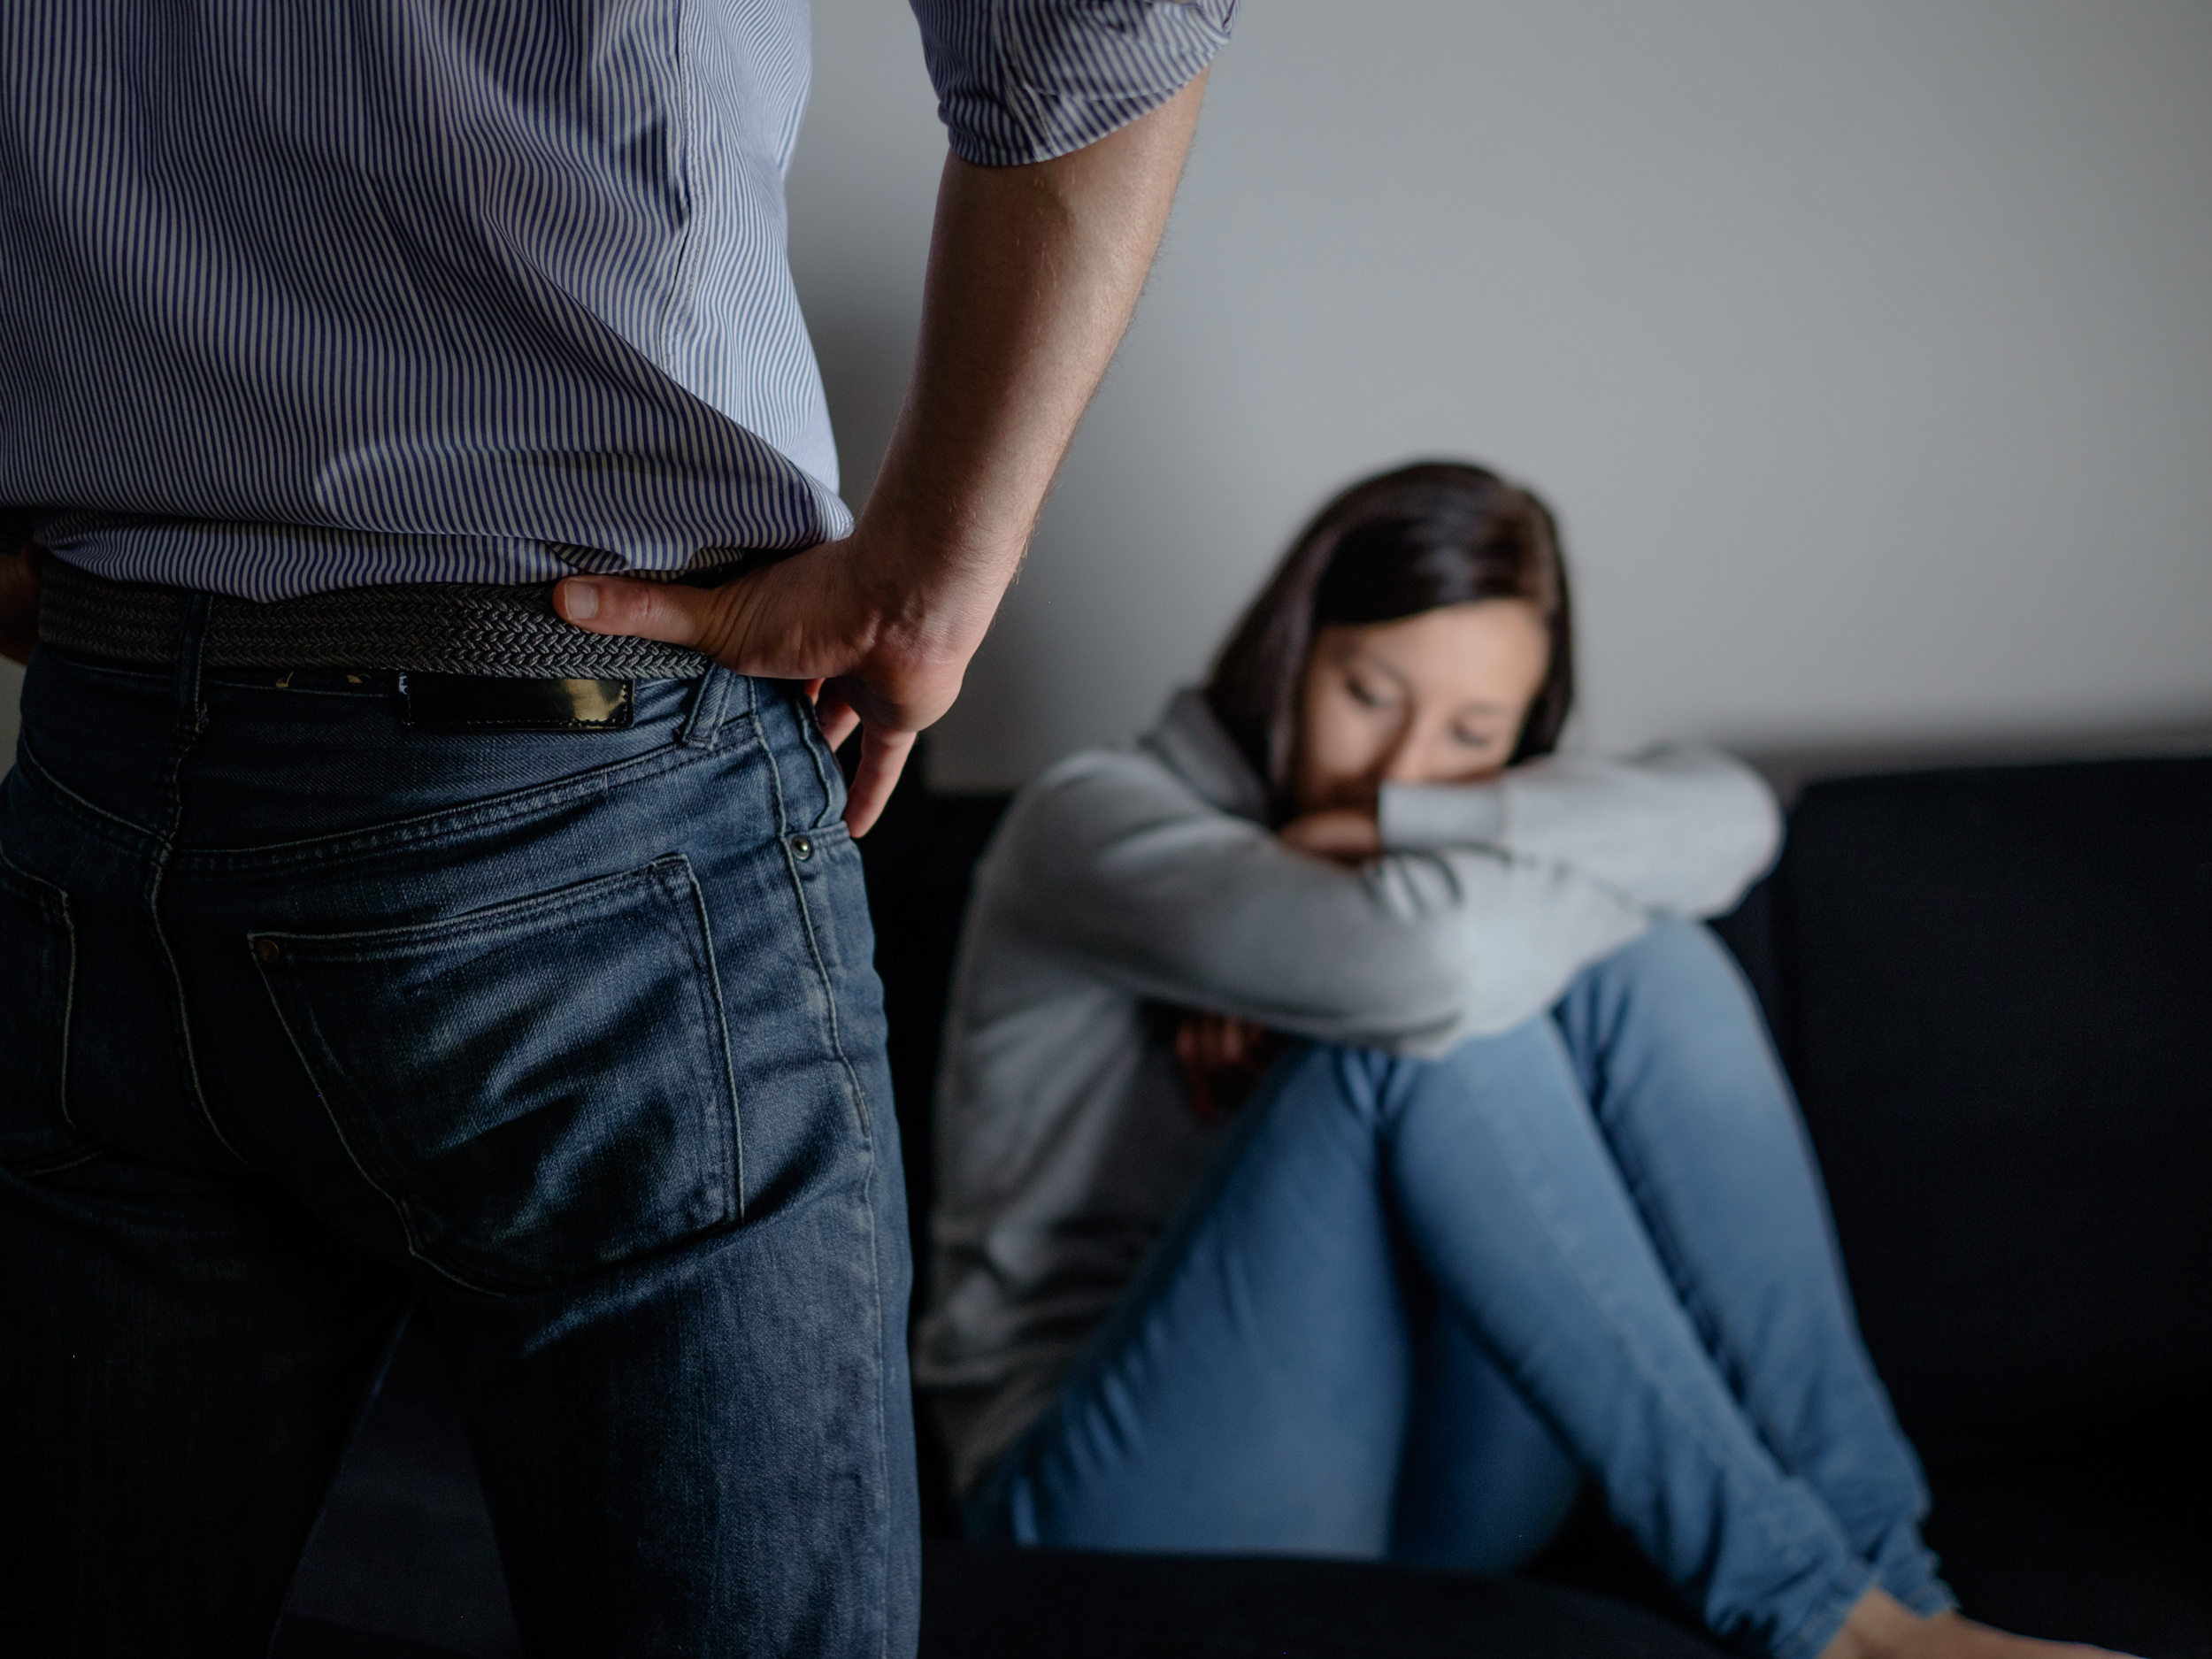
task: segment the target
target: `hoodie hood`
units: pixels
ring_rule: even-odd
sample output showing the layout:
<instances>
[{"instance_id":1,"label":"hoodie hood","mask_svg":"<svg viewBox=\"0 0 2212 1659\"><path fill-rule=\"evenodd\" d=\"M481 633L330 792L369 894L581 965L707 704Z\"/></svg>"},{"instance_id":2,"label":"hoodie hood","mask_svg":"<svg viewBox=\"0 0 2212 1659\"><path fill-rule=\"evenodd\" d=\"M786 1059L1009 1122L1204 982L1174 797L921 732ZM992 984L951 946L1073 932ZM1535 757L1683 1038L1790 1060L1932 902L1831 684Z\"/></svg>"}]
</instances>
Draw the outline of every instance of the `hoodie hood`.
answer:
<instances>
[{"instance_id":1,"label":"hoodie hood","mask_svg":"<svg viewBox=\"0 0 2212 1659\"><path fill-rule=\"evenodd\" d=\"M1264 825L1269 818L1267 790L1196 688L1185 688L1175 694L1157 723L1137 741L1210 803L1237 817Z\"/></svg>"}]
</instances>

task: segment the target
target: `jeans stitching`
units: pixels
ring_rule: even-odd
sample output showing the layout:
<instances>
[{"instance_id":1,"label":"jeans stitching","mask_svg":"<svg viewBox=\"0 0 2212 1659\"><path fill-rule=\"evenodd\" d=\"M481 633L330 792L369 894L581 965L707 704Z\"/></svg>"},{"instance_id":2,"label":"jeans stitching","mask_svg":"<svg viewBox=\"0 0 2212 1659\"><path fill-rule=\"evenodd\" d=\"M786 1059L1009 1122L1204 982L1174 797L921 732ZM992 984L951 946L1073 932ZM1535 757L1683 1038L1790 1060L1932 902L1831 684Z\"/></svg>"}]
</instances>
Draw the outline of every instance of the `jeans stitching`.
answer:
<instances>
[{"instance_id":1,"label":"jeans stitching","mask_svg":"<svg viewBox=\"0 0 2212 1659\"><path fill-rule=\"evenodd\" d=\"M472 1284L421 1255L406 1206L373 1176L331 1106L325 1091L316 1083L316 1072L265 968L258 974L277 1022L300 1064L339 1143L364 1183L390 1205L399 1223L411 1257L468 1290L483 1291L485 1287Z\"/></svg>"},{"instance_id":2,"label":"jeans stitching","mask_svg":"<svg viewBox=\"0 0 2212 1659\"><path fill-rule=\"evenodd\" d=\"M824 812L815 826L820 827L828 822L835 803L837 787L832 781L833 774L841 781L833 754L828 748L826 736L821 730L815 707L795 695L795 722L814 764L825 803Z\"/></svg>"},{"instance_id":3,"label":"jeans stitching","mask_svg":"<svg viewBox=\"0 0 2212 1659\"><path fill-rule=\"evenodd\" d=\"M1612 1118L1594 1095L1594 1114L1667 1274L1744 1412L1779 1465L1790 1468L1784 1448L1792 1437L1781 1431L1782 1417L1762 1386L1760 1374L1687 1270L1687 1256L1668 1219L1660 1188L1625 1137L1616 1138ZM1620 1025L1626 1016L1627 989L1615 986L1601 1007L1586 1016L1594 1047L1609 1061ZM1757 1027L1762 1046L1776 1070L1780 1097L1792 1120L1787 1127L1809 1165L1814 1160L1788 1085L1773 1059L1763 1020ZM1841 1278L1831 1224L1823 1215L1821 1225L1826 1237L1829 1270ZM1805 1478L1834 1514L1834 1502L1809 1476ZM1844 1515L1835 1514L1847 1540L1858 1547ZM1702 928L1695 930L1717 955L1721 949ZM1597 986L1586 983L1583 1000L1596 1001ZM1849 1310L1848 1292L1838 1285L1843 1307Z\"/></svg>"},{"instance_id":4,"label":"jeans stitching","mask_svg":"<svg viewBox=\"0 0 2212 1659\"><path fill-rule=\"evenodd\" d=\"M1615 1090L1602 1087L1590 1091L1591 1111L1670 1283L1733 1395L1779 1465L1784 1462L1780 1443L1787 1438L1777 1432L1772 1412L1761 1410L1753 1397L1754 1370L1689 1270L1687 1254L1671 1225L1664 1196L1632 1140L1618 1133L1609 1099ZM1609 1082L1619 1027L1626 1014L1626 992L1617 987L1601 1007L1586 1010L1584 1023L1599 1064L1593 1070L1601 1083ZM1583 994L1568 1001L1599 1002L1595 979L1577 988Z\"/></svg>"},{"instance_id":5,"label":"jeans stitching","mask_svg":"<svg viewBox=\"0 0 2212 1659\"><path fill-rule=\"evenodd\" d=\"M1632 1332L1617 1317L1612 1302L1586 1277L1576 1252L1566 1247L1555 1214L1531 1201L1531 1209L1537 1214L1543 1233L1588 1302L1609 1328L1641 1380L1681 1428L1686 1440L1696 1446L1717 1472L1740 1494L1762 1522L1773 1543L1792 1566L1815 1564L1798 1542L1786 1537L1776 1524L1776 1513L1760 1495L1745 1488L1738 1466L1710 1442L1666 1379L1651 1372ZM1394 1123L1402 1119L1402 1102L1410 1090L1394 1090L1400 1102L1390 1113ZM1494 1138L1498 1131L1486 1114L1479 1118ZM1514 1369L1517 1382L1527 1392L1527 1381ZM1532 1189L1526 1181L1516 1180L1525 1194ZM1525 1159L1516 1158L1513 1163L1525 1168Z\"/></svg>"},{"instance_id":6,"label":"jeans stitching","mask_svg":"<svg viewBox=\"0 0 2212 1659\"><path fill-rule=\"evenodd\" d=\"M728 1110L727 1132L735 1202L733 1222L742 1223L747 1212L743 1145L743 1105L739 1097L729 1046L729 1022L718 976L710 914L695 875L685 860L688 893L700 926L704 960L695 959L695 973L709 993L709 1009L719 1047Z\"/></svg>"},{"instance_id":7,"label":"jeans stitching","mask_svg":"<svg viewBox=\"0 0 2212 1659\"><path fill-rule=\"evenodd\" d=\"M225 872L306 864L339 864L445 836L497 830L551 810L594 792L644 781L692 765L723 751L683 749L672 741L639 755L518 790L358 829L257 846L173 849L169 862L180 871ZM38 757L27 733L21 740L21 756L31 764L19 768L54 808L105 842L141 856L161 841L157 832L104 809L73 789Z\"/></svg>"},{"instance_id":8,"label":"jeans stitching","mask_svg":"<svg viewBox=\"0 0 2212 1659\"><path fill-rule=\"evenodd\" d=\"M42 795L53 810L109 846L134 856L147 855L157 841L152 832L100 807L73 791L40 761L27 733L21 740L16 772L25 779L26 786Z\"/></svg>"},{"instance_id":9,"label":"jeans stitching","mask_svg":"<svg viewBox=\"0 0 2212 1659\"><path fill-rule=\"evenodd\" d=\"M318 1081L316 1069L285 1010L267 967L256 956L256 967L276 1018L348 1158L365 1185L390 1205L400 1223L410 1256L449 1281L475 1293L501 1298L539 1294L543 1287L503 1286L477 1279L426 1253L411 1208L373 1176ZM711 931L704 901L687 857L678 853L633 871L579 884L593 892L553 895L553 903L531 897L492 907L500 921L528 910L552 915L575 910L614 885L657 874L662 866L681 864L687 878L686 888L708 942L708 971L711 971ZM725 1221L741 1220L745 1212L741 1135L738 1133L736 1088L729 1067L727 1020L719 997L718 977L710 981L715 995L710 1009L724 1059L724 1081L732 1110L732 1159L736 1179L736 1214ZM255 931L247 939L320 941L355 938L388 938L437 933L448 924L428 923L332 936ZM354 963L380 960L380 956L349 955L332 958ZM680 1240L670 1240L642 1254L654 1255ZM311 1024L314 1010L303 1002L303 1014ZM692 961L695 975L702 968L695 952ZM464 937L480 928L456 930Z\"/></svg>"},{"instance_id":10,"label":"jeans stitching","mask_svg":"<svg viewBox=\"0 0 2212 1659\"><path fill-rule=\"evenodd\" d=\"M1687 1266L1687 1256L1673 1229L1661 1189L1624 1136L1617 1138L1612 1121L1594 1102L1593 1118L1602 1136L1643 1228L1675 1294L1718 1370L1779 1463L1783 1455L1770 1421L1750 1407L1752 1369Z\"/></svg>"},{"instance_id":11,"label":"jeans stitching","mask_svg":"<svg viewBox=\"0 0 2212 1659\"><path fill-rule=\"evenodd\" d=\"M19 1180L33 1181L67 1171L107 1155L108 1148L99 1144L73 1149L66 1154L56 1154L50 1159L32 1159L8 1168L6 1172Z\"/></svg>"},{"instance_id":12,"label":"jeans stitching","mask_svg":"<svg viewBox=\"0 0 2212 1659\"><path fill-rule=\"evenodd\" d=\"M199 872L226 872L303 864L337 865L433 841L505 828L616 787L640 782L712 759L714 751L680 749L672 742L635 757L530 788L361 829L257 847L183 849L175 860L180 867Z\"/></svg>"},{"instance_id":13,"label":"jeans stitching","mask_svg":"<svg viewBox=\"0 0 2212 1659\"><path fill-rule=\"evenodd\" d=\"M173 988L175 1030L182 1056L185 1084L202 1119L218 1143L243 1168L253 1165L223 1132L213 1113L198 1071L183 972L160 918L160 897L183 818L184 773L190 757L208 723L208 710L202 695L202 661L204 635L213 601L208 595L196 595L188 601L182 626L178 670L179 719L173 751L164 769L161 786L167 808L167 824L154 830L142 897L147 920Z\"/></svg>"},{"instance_id":14,"label":"jeans stitching","mask_svg":"<svg viewBox=\"0 0 2212 1659\"><path fill-rule=\"evenodd\" d=\"M674 733L673 741L685 748L711 750L718 747L724 701L727 694L719 667L710 667L696 686L690 703Z\"/></svg>"},{"instance_id":15,"label":"jeans stitching","mask_svg":"<svg viewBox=\"0 0 2212 1659\"><path fill-rule=\"evenodd\" d=\"M181 1052L186 1085L201 1118L219 1144L241 1165L251 1169L251 1164L223 1131L215 1118L200 1078L193 1041L183 974L159 916L159 894L169 864L165 842L149 863L149 874L144 894L147 921L170 977L174 997L174 1025Z\"/></svg>"},{"instance_id":16,"label":"jeans stitching","mask_svg":"<svg viewBox=\"0 0 2212 1659\"><path fill-rule=\"evenodd\" d=\"M877 1224L875 1194L882 1171L871 1138L858 1150L867 1167L863 1185L862 1218L868 1236L870 1264L868 1276L871 1329L876 1333L875 1353L876 1478L872 1486L879 1513L875 1518L879 1536L876 1555L877 1593L870 1605L879 1609L888 1609L892 1476L890 1467L888 1411L889 1377L883 1350L884 1296L882 1288L881 1247ZM878 1641L879 1653L889 1659L890 1618L883 1617Z\"/></svg>"},{"instance_id":17,"label":"jeans stitching","mask_svg":"<svg viewBox=\"0 0 2212 1659\"><path fill-rule=\"evenodd\" d=\"M77 961L77 941L67 891L19 867L0 850L0 867L27 885L46 889L52 898L35 894L42 910L48 911L49 920L58 925L66 949L67 962L62 1010L59 1064L56 1081L57 1102L64 1126L73 1135L91 1139L73 1118L69 1108L68 1077ZM101 1155L104 1148L96 1143L88 1148L74 1149L58 1163L34 1162L32 1168L18 1170L18 1173L51 1174Z\"/></svg>"},{"instance_id":18,"label":"jeans stitching","mask_svg":"<svg viewBox=\"0 0 2212 1659\"><path fill-rule=\"evenodd\" d=\"M806 892L805 881L789 843L790 818L778 758L772 747L764 742L778 824L778 836L811 960L824 995L826 1022L830 1046L846 1079L849 1096L864 1143L872 1147L874 1138L864 1090L841 1042L834 977L829 972Z\"/></svg>"},{"instance_id":19,"label":"jeans stitching","mask_svg":"<svg viewBox=\"0 0 2212 1659\"><path fill-rule=\"evenodd\" d=\"M429 921L334 933L317 933L276 930L255 930L248 934L249 941L265 938L334 946L340 941L401 941L434 936L440 941L465 941L523 918L571 912L598 903L625 884L657 880L662 870L680 866L689 872L688 856L680 852L663 856L636 868L591 878L550 892L527 895ZM315 952L318 959L365 964L386 959L378 945L357 943L351 950Z\"/></svg>"},{"instance_id":20,"label":"jeans stitching","mask_svg":"<svg viewBox=\"0 0 2212 1659\"><path fill-rule=\"evenodd\" d=\"M865 1161L862 1209L870 1243L868 1278L872 1329L878 1333L875 1394L877 1478L872 1486L878 1509L876 1574L882 1579L872 1604L880 1609L887 1608L890 1545L890 1483L887 1409L888 1380L882 1355L883 1297L880 1256L873 1198L876 1184L881 1177L864 1090L842 1044L837 1013L836 986L822 952L803 879L791 849L789 815L779 757L761 730L762 747L768 758L778 827L778 835L811 959L823 992L830 1045L844 1074L861 1141L857 1153ZM891 1620L882 1617L876 1640L879 1654L889 1659ZM808 718L803 710L794 710L795 724ZM757 730L760 718L757 709L751 716Z\"/></svg>"}]
</instances>

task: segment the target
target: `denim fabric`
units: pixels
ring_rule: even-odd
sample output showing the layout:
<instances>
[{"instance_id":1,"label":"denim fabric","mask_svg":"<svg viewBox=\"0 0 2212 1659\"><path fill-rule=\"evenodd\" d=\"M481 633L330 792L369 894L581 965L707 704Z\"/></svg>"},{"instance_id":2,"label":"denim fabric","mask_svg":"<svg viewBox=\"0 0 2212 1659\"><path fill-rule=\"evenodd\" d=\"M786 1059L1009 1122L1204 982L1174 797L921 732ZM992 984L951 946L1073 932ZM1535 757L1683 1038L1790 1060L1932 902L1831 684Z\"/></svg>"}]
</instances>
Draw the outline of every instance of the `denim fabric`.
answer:
<instances>
[{"instance_id":1,"label":"denim fabric","mask_svg":"<svg viewBox=\"0 0 2212 1659\"><path fill-rule=\"evenodd\" d=\"M24 690L22 744L0 809L0 1650L232 1655L265 1647L318 1506L397 1319L415 1298L426 1305L457 1381L526 1647L554 1655L902 1655L914 1645L918 1555L903 1334L910 1271L879 991L857 856L840 820L843 787L807 712L781 687L727 674L641 684L627 730L494 736L403 727L391 675L196 673L154 671L39 652Z\"/></svg>"},{"instance_id":2,"label":"denim fabric","mask_svg":"<svg viewBox=\"0 0 2212 1659\"><path fill-rule=\"evenodd\" d=\"M1136 1550L1327 1553L1503 1571L1554 1532L1585 1471L1601 1485L1612 1510L1717 1632L1759 1652L1816 1655L1872 1583L1924 1612L1951 1604L1917 1531L1927 1492L1857 1336L1821 1192L1794 1107L1741 977L1707 931L1664 922L1579 976L1550 1015L1428 1062L1320 1044L1279 1061L1189 1204L1039 1420L981 1481L968 1507L972 1530L1026 1542Z\"/></svg>"}]
</instances>

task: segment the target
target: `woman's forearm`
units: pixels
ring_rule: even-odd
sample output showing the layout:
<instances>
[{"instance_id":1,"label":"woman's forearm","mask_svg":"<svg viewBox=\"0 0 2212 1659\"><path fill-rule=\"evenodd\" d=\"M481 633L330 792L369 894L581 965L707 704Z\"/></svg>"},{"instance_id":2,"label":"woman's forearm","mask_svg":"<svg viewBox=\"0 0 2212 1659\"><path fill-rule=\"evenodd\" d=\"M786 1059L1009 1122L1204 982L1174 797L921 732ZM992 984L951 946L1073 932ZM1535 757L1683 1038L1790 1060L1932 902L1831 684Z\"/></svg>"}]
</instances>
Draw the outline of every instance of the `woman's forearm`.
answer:
<instances>
[{"instance_id":1,"label":"woman's forearm","mask_svg":"<svg viewBox=\"0 0 2212 1659\"><path fill-rule=\"evenodd\" d=\"M1780 816L1770 790L1751 769L1716 750L1673 747L1627 762L1569 757L1536 762L1477 786L1385 786L1379 829L1383 845L1400 849L1488 847L1511 857L1570 867L1649 910L1700 917L1725 910L1771 862L1780 834Z\"/></svg>"},{"instance_id":2,"label":"woman's forearm","mask_svg":"<svg viewBox=\"0 0 2212 1659\"><path fill-rule=\"evenodd\" d=\"M1072 956L1142 998L1217 1010L1300 1036L1424 1054L1441 1052L1469 1035L1506 1028L1548 1006L1575 972L1634 938L1647 923L1644 910L1566 868L1457 848L1387 856L1350 870L1286 848L1262 826L1210 808L1143 756L1097 751L1064 763L1022 795L981 871L971 927L1015 926L1031 949Z\"/></svg>"}]
</instances>

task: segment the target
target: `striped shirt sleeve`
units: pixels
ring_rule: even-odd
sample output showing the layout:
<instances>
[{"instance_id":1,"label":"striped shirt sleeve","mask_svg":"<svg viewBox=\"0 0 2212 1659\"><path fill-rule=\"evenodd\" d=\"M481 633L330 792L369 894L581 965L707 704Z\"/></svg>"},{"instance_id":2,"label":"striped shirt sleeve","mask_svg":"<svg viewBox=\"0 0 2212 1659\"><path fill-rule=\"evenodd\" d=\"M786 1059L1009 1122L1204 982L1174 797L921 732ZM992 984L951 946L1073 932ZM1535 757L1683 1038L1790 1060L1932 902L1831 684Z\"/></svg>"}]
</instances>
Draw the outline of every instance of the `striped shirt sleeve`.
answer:
<instances>
[{"instance_id":1,"label":"striped shirt sleeve","mask_svg":"<svg viewBox=\"0 0 2212 1659\"><path fill-rule=\"evenodd\" d=\"M1229 35L1237 0L911 0L953 152L979 166L1005 166L1047 160L1085 147L1166 102L1207 66Z\"/></svg>"}]
</instances>

